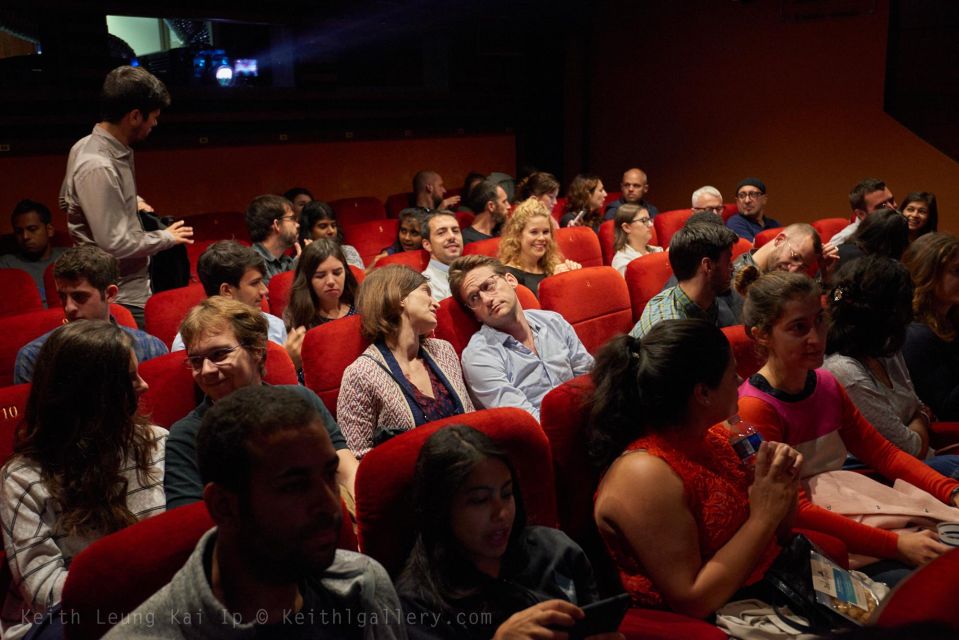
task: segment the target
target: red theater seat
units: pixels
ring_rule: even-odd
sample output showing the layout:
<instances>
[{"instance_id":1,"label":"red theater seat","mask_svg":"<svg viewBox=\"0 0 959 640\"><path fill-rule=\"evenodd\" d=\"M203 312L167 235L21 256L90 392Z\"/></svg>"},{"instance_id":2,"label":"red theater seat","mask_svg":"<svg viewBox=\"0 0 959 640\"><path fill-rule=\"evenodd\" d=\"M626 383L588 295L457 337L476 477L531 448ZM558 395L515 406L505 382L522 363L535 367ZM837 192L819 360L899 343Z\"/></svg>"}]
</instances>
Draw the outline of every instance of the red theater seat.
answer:
<instances>
[{"instance_id":1,"label":"red theater seat","mask_svg":"<svg viewBox=\"0 0 959 640\"><path fill-rule=\"evenodd\" d=\"M400 213L404 209L409 208L413 206L413 192L404 192L406 193L393 194L389 196L386 201L386 209L389 218L398 218Z\"/></svg>"},{"instance_id":2,"label":"red theater seat","mask_svg":"<svg viewBox=\"0 0 959 640\"><path fill-rule=\"evenodd\" d=\"M385 256L379 260L373 268L377 268L391 264L398 264L405 265L418 272L425 270L430 260L430 254L421 248L417 250L403 251Z\"/></svg>"},{"instance_id":3,"label":"red theater seat","mask_svg":"<svg viewBox=\"0 0 959 640\"><path fill-rule=\"evenodd\" d=\"M628 289L622 276L612 267L591 267L558 274L545 278L540 285L539 298L542 308L560 313L572 326L588 351L593 354L614 335L627 332L633 327L631 303Z\"/></svg>"},{"instance_id":4,"label":"red theater seat","mask_svg":"<svg viewBox=\"0 0 959 640\"><path fill-rule=\"evenodd\" d=\"M724 223L729 220L732 216L738 213L738 205L734 203L732 204L728 203L724 203L724 208L722 216Z\"/></svg>"},{"instance_id":5,"label":"red theater seat","mask_svg":"<svg viewBox=\"0 0 959 640\"><path fill-rule=\"evenodd\" d=\"M765 359L760 355L755 342L746 334L744 325L734 325L721 328L722 332L726 335L737 363L737 373L744 381L758 371L765 363Z\"/></svg>"},{"instance_id":6,"label":"red theater seat","mask_svg":"<svg viewBox=\"0 0 959 640\"><path fill-rule=\"evenodd\" d=\"M655 233L659 243L664 249L668 248L669 243L673 234L681 228L692 214L691 209L681 209L661 212L653 218Z\"/></svg>"},{"instance_id":7,"label":"red theater seat","mask_svg":"<svg viewBox=\"0 0 959 640\"><path fill-rule=\"evenodd\" d=\"M269 311L272 315L282 318L285 310L289 302L294 275L294 271L287 271L275 275L271 278L268 286L269 294Z\"/></svg>"},{"instance_id":8,"label":"red theater seat","mask_svg":"<svg viewBox=\"0 0 959 640\"><path fill-rule=\"evenodd\" d=\"M474 333L481 327L473 313L466 310L451 297L441 300L437 314L437 325L434 333L435 337L450 342L460 357ZM517 296L523 309L541 309L540 303L532 291L522 285L518 285L516 289Z\"/></svg>"},{"instance_id":9,"label":"red theater seat","mask_svg":"<svg viewBox=\"0 0 959 640\"><path fill-rule=\"evenodd\" d=\"M344 242L353 246L359 253L364 264L369 264L373 258L381 252L383 248L392 245L396 239L400 222L396 219L385 219L356 223L346 223L341 225L344 236Z\"/></svg>"},{"instance_id":10,"label":"red theater seat","mask_svg":"<svg viewBox=\"0 0 959 640\"><path fill-rule=\"evenodd\" d=\"M558 197L554 206L551 212L551 215L558 225L562 217L565 213L567 202L567 198L563 197Z\"/></svg>"},{"instance_id":11,"label":"red theater seat","mask_svg":"<svg viewBox=\"0 0 959 640\"><path fill-rule=\"evenodd\" d=\"M14 268L0 269L0 280L3 284L3 294L0 298L0 316L6 316L26 313L40 310L44 308L38 287L30 274L23 270Z\"/></svg>"},{"instance_id":12,"label":"red theater seat","mask_svg":"<svg viewBox=\"0 0 959 640\"><path fill-rule=\"evenodd\" d=\"M834 235L850 224L848 218L823 218L825 219L814 220L811 224L819 234L823 244L829 242Z\"/></svg>"},{"instance_id":13,"label":"red theater seat","mask_svg":"<svg viewBox=\"0 0 959 640\"><path fill-rule=\"evenodd\" d=\"M625 280L630 296L634 323L638 321L649 300L663 289L663 287L672 275L672 270L669 260L669 253L664 251L645 255L630 262L627 266L625 273Z\"/></svg>"},{"instance_id":14,"label":"red theater seat","mask_svg":"<svg viewBox=\"0 0 959 640\"><path fill-rule=\"evenodd\" d=\"M45 294L45 300L47 308L55 308L61 306L61 304L56 286L55 279L53 275L54 261L49 264L45 269L43 275L43 279Z\"/></svg>"},{"instance_id":15,"label":"red theater seat","mask_svg":"<svg viewBox=\"0 0 959 640\"><path fill-rule=\"evenodd\" d=\"M0 386L5 386L13 384L13 374L17 353L23 346L42 335L54 329L64 323L64 317L62 308L53 308L22 314L0 317Z\"/></svg>"},{"instance_id":16,"label":"red theater seat","mask_svg":"<svg viewBox=\"0 0 959 640\"><path fill-rule=\"evenodd\" d=\"M956 605L956 591L959 586L959 549L953 549L912 573L889 595L882 605L874 622L875 626L890 627L923 622L940 622L949 626L957 635L949 637L959 637L959 609Z\"/></svg>"},{"instance_id":17,"label":"red theater seat","mask_svg":"<svg viewBox=\"0 0 959 640\"><path fill-rule=\"evenodd\" d=\"M454 213L461 231L471 226L475 218L475 214L470 211L458 211Z\"/></svg>"},{"instance_id":18,"label":"red theater seat","mask_svg":"<svg viewBox=\"0 0 959 640\"><path fill-rule=\"evenodd\" d=\"M163 341L169 349L178 332L180 324L190 309L207 297L201 284L192 284L187 286L156 293L149 297L145 306L145 321L146 331Z\"/></svg>"},{"instance_id":19,"label":"red theater seat","mask_svg":"<svg viewBox=\"0 0 959 640\"><path fill-rule=\"evenodd\" d=\"M732 248L732 259L734 260L740 255L752 249L753 245L750 241L744 238L739 238Z\"/></svg>"},{"instance_id":20,"label":"red theater seat","mask_svg":"<svg viewBox=\"0 0 959 640\"><path fill-rule=\"evenodd\" d=\"M560 251L565 258L579 263L584 267L598 267L603 265L603 255L597 235L592 229L585 227L568 227L555 230L555 240Z\"/></svg>"},{"instance_id":21,"label":"red theater seat","mask_svg":"<svg viewBox=\"0 0 959 640\"><path fill-rule=\"evenodd\" d=\"M141 396L139 404L141 413L150 417L152 423L167 428L185 416L196 407L203 395L195 386L191 372L185 365L186 351L178 351L143 362L138 368L141 376L150 388ZM295 367L284 347L268 340L265 381L270 384L298 384L298 379Z\"/></svg>"},{"instance_id":22,"label":"red theater seat","mask_svg":"<svg viewBox=\"0 0 959 640\"><path fill-rule=\"evenodd\" d=\"M498 257L499 246L500 242L500 237L494 237L492 238L473 242L465 245L463 251L463 255L485 255L493 257Z\"/></svg>"},{"instance_id":23,"label":"red theater seat","mask_svg":"<svg viewBox=\"0 0 959 640\"><path fill-rule=\"evenodd\" d=\"M516 469L518 483L522 489L529 524L556 526L556 504L552 476L552 462L547 439L536 420L527 412L514 408L501 408L473 412L429 423L395 437L374 448L362 460L356 478L356 514L359 544L363 552L379 561L395 579L414 544L414 514L412 510L411 486L417 457L426 439L440 428L455 424L465 424L485 433L506 452Z\"/></svg>"},{"instance_id":24,"label":"red theater seat","mask_svg":"<svg viewBox=\"0 0 959 640\"><path fill-rule=\"evenodd\" d=\"M31 383L0 387L0 465L4 464L12 455L15 431L25 416L26 404L30 393Z\"/></svg>"},{"instance_id":25,"label":"red theater seat","mask_svg":"<svg viewBox=\"0 0 959 640\"><path fill-rule=\"evenodd\" d=\"M615 256L615 236L614 219L602 222L598 230L598 237L603 257L603 264L608 266L611 265L613 257Z\"/></svg>"},{"instance_id":26,"label":"red theater seat","mask_svg":"<svg viewBox=\"0 0 959 640\"><path fill-rule=\"evenodd\" d=\"M767 243L771 241L783 231L783 227L779 227L775 228L766 229L755 235L753 242L753 247L758 249Z\"/></svg>"},{"instance_id":27,"label":"red theater seat","mask_svg":"<svg viewBox=\"0 0 959 640\"><path fill-rule=\"evenodd\" d=\"M360 356L370 343L361 333L361 316L355 315L332 321L309 330L305 335L302 347L302 361L305 384L320 397L331 414L335 417L340 385L345 368Z\"/></svg>"},{"instance_id":28,"label":"red theater seat","mask_svg":"<svg viewBox=\"0 0 959 640\"><path fill-rule=\"evenodd\" d=\"M387 218L386 211L383 203L375 197L356 197L334 200L328 203L336 214L337 220L341 225L372 221Z\"/></svg>"}]
</instances>

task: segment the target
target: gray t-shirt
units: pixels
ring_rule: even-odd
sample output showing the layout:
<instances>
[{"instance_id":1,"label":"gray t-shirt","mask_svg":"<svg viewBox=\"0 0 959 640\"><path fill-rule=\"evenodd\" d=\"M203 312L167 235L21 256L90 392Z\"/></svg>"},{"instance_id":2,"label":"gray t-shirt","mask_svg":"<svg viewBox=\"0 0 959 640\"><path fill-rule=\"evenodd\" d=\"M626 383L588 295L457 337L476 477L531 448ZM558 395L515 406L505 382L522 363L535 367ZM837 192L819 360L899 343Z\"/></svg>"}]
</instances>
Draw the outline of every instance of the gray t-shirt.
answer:
<instances>
[{"instance_id":1,"label":"gray t-shirt","mask_svg":"<svg viewBox=\"0 0 959 640\"><path fill-rule=\"evenodd\" d=\"M866 419L887 439L897 447L914 456L918 455L921 448L921 437L906 425L912 420L920 406L901 352L892 356L879 359L885 368L893 387L889 388L873 374L869 368L857 359L836 353L825 358L824 367L830 371L843 386L854 403ZM929 455L934 454L930 448Z\"/></svg>"}]
</instances>

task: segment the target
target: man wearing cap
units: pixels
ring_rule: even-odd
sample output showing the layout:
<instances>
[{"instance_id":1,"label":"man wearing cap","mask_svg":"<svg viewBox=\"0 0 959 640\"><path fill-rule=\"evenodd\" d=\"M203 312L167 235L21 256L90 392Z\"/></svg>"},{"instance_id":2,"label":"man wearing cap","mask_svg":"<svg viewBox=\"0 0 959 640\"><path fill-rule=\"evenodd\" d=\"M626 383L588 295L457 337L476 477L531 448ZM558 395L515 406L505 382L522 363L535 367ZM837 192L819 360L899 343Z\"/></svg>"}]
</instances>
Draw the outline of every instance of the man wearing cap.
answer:
<instances>
[{"instance_id":1,"label":"man wearing cap","mask_svg":"<svg viewBox=\"0 0 959 640\"><path fill-rule=\"evenodd\" d=\"M731 217L726 223L727 227L734 231L737 235L752 242L757 234L766 229L781 227L779 222L765 215L765 209L767 198L765 184L757 178L750 177L743 180L737 185L736 196L739 212Z\"/></svg>"}]
</instances>

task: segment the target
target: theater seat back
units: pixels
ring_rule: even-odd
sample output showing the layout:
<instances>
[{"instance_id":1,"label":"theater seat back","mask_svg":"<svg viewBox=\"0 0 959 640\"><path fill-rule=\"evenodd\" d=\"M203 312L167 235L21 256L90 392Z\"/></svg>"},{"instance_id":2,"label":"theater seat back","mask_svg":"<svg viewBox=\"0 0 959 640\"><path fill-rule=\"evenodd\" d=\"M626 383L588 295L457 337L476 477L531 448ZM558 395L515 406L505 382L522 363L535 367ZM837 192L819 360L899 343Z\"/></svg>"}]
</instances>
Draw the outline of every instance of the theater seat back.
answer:
<instances>
[{"instance_id":1,"label":"theater seat back","mask_svg":"<svg viewBox=\"0 0 959 640\"><path fill-rule=\"evenodd\" d=\"M370 343L361 333L361 316L354 315L329 322L311 329L305 335L302 348L302 362L305 384L321 398L327 408L335 417L339 389L345 368L360 356Z\"/></svg>"},{"instance_id":2,"label":"theater seat back","mask_svg":"<svg viewBox=\"0 0 959 640\"><path fill-rule=\"evenodd\" d=\"M561 314L573 327L580 340L590 353L594 353L613 336L627 332L633 327L631 303L628 289L622 276L613 267L599 266L561 273L545 278L539 286L539 299L543 309L555 311Z\"/></svg>"},{"instance_id":3,"label":"theater seat back","mask_svg":"<svg viewBox=\"0 0 959 640\"><path fill-rule=\"evenodd\" d=\"M207 297L201 284L193 284L187 286L164 291L154 294L148 298L145 307L145 321L146 331L160 339L169 348L172 344L179 330L180 324L191 308Z\"/></svg>"},{"instance_id":4,"label":"theater seat back","mask_svg":"<svg viewBox=\"0 0 959 640\"><path fill-rule=\"evenodd\" d=\"M655 233L659 243L664 249L668 248L672 235L681 228L692 214L692 209L681 209L661 212L655 216L653 220Z\"/></svg>"},{"instance_id":5,"label":"theater seat back","mask_svg":"<svg viewBox=\"0 0 959 640\"><path fill-rule=\"evenodd\" d=\"M669 259L669 253L664 251L645 255L631 261L627 266L625 273L625 278L631 301L633 322L638 321L649 300L663 289L664 285L672 275L672 269Z\"/></svg>"},{"instance_id":6,"label":"theater seat back","mask_svg":"<svg viewBox=\"0 0 959 640\"><path fill-rule=\"evenodd\" d=\"M555 242L564 258L580 263L584 267L598 267L603 265L603 257L598 236L592 229L585 227L567 227L555 230Z\"/></svg>"}]
</instances>

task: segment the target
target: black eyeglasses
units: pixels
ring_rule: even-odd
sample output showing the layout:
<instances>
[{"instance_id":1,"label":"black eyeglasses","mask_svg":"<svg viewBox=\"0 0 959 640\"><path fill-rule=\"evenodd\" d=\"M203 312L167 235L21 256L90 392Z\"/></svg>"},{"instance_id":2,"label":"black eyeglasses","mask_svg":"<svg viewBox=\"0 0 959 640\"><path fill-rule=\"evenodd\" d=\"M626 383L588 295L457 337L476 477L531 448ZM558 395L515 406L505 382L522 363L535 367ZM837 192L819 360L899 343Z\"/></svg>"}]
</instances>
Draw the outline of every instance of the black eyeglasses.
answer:
<instances>
[{"instance_id":1,"label":"black eyeglasses","mask_svg":"<svg viewBox=\"0 0 959 640\"><path fill-rule=\"evenodd\" d=\"M493 292L497 285L497 279L501 277L499 274L494 274L480 284L476 292L473 293L467 298L466 303L470 309L475 309L480 306L482 299L482 294L489 294Z\"/></svg>"},{"instance_id":2,"label":"black eyeglasses","mask_svg":"<svg viewBox=\"0 0 959 640\"><path fill-rule=\"evenodd\" d=\"M236 346L229 348L224 347L212 350L204 354L190 355L185 358L184 363L186 367L195 371L201 370L205 360L209 360L213 365L219 368L227 363L227 358L242 345L237 344Z\"/></svg>"}]
</instances>

